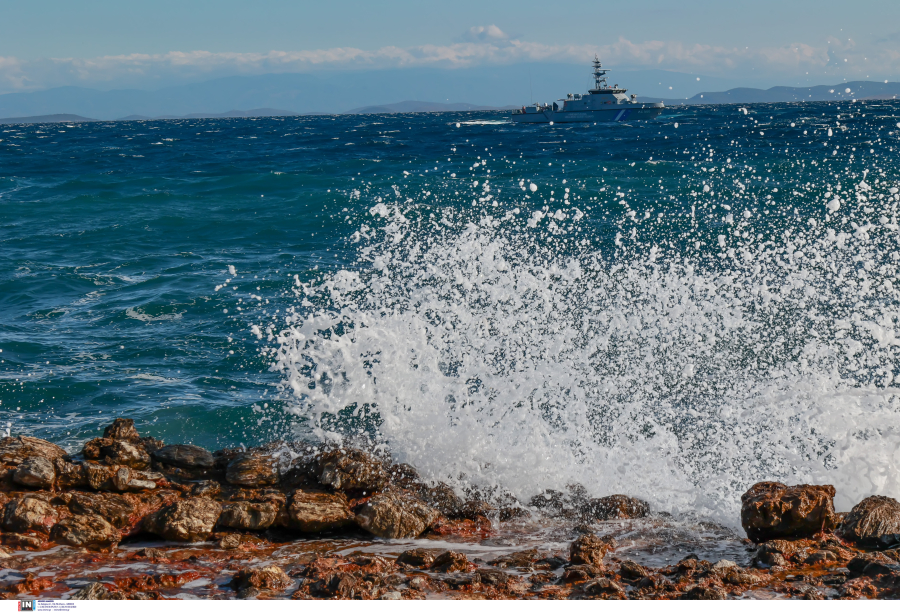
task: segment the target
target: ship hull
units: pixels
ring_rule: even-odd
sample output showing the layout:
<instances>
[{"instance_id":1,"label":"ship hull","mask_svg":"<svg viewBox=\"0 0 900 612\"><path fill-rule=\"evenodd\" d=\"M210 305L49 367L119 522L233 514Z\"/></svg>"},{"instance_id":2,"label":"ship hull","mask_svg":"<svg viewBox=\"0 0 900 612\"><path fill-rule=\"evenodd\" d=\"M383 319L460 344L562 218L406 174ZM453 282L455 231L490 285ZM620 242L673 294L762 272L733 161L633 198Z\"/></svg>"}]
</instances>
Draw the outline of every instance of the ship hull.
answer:
<instances>
[{"instance_id":1,"label":"ship hull","mask_svg":"<svg viewBox=\"0 0 900 612\"><path fill-rule=\"evenodd\" d=\"M512 122L521 123L585 123L616 122L653 119L663 113L664 107L660 102L656 104L630 105L613 105L609 108L593 110L558 111L549 110L533 113L518 113L511 115Z\"/></svg>"}]
</instances>

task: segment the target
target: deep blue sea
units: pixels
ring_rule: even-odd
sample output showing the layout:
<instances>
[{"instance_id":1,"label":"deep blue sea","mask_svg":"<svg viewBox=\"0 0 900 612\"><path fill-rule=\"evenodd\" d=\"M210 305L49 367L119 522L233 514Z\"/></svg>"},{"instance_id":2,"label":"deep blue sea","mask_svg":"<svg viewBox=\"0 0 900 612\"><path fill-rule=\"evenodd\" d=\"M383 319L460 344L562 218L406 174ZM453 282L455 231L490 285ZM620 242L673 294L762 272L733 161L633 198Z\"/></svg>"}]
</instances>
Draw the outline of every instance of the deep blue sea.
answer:
<instances>
[{"instance_id":1,"label":"deep blue sea","mask_svg":"<svg viewBox=\"0 0 900 612\"><path fill-rule=\"evenodd\" d=\"M283 438L341 440L366 435L432 477L501 486L521 495L578 481L595 494L630 492L670 509L691 509L732 522L739 494L758 479L827 482L837 485L839 510L869 493L900 494L898 235L900 104L888 101L673 108L649 123L513 126L502 112L0 125L0 430L47 438L74 450L116 416L132 417L145 435L217 448Z\"/></svg>"}]
</instances>

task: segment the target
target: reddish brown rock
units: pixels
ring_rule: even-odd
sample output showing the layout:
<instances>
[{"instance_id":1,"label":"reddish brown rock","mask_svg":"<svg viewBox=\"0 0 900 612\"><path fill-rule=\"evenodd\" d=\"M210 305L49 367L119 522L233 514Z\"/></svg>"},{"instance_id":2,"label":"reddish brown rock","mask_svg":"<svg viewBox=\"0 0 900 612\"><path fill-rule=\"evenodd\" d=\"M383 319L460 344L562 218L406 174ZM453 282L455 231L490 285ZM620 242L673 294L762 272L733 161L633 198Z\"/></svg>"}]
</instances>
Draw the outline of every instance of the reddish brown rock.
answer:
<instances>
[{"instance_id":1,"label":"reddish brown rock","mask_svg":"<svg viewBox=\"0 0 900 612\"><path fill-rule=\"evenodd\" d=\"M27 460L36 457L43 457L52 461L66 457L66 452L58 446L49 442L36 438L25 436L7 437L0 439L0 463L13 466L17 466Z\"/></svg>"},{"instance_id":2,"label":"reddish brown rock","mask_svg":"<svg viewBox=\"0 0 900 612\"><path fill-rule=\"evenodd\" d=\"M56 474L56 483L58 487L63 489L83 487L87 486L87 479L84 469L82 465L69 462L61 458L53 461Z\"/></svg>"},{"instance_id":3,"label":"reddish brown rock","mask_svg":"<svg viewBox=\"0 0 900 612\"><path fill-rule=\"evenodd\" d=\"M431 570L445 573L466 572L470 569L470 562L465 554L450 550L447 550L434 559Z\"/></svg>"},{"instance_id":4,"label":"reddish brown rock","mask_svg":"<svg viewBox=\"0 0 900 612\"><path fill-rule=\"evenodd\" d=\"M423 568L427 568L431 566L436 558L443 552L441 549L433 549L417 548L405 551L397 558L397 562L416 567Z\"/></svg>"},{"instance_id":5,"label":"reddish brown rock","mask_svg":"<svg viewBox=\"0 0 900 612\"><path fill-rule=\"evenodd\" d=\"M532 568L541 556L536 549L529 549L527 550L514 552L497 558L489 562L489 565L504 568Z\"/></svg>"},{"instance_id":6,"label":"reddish brown rock","mask_svg":"<svg viewBox=\"0 0 900 612\"><path fill-rule=\"evenodd\" d=\"M104 447L101 451L104 460L108 465L126 466L133 469L141 470L150 466L150 457L143 447L138 444L134 444L128 441L120 440L114 440L111 444Z\"/></svg>"},{"instance_id":7,"label":"reddish brown rock","mask_svg":"<svg viewBox=\"0 0 900 612\"><path fill-rule=\"evenodd\" d=\"M236 457L229 462L226 471L226 480L231 484L248 487L256 487L273 485L279 483L279 476L276 459L271 456L253 453L245 453Z\"/></svg>"},{"instance_id":8,"label":"reddish brown rock","mask_svg":"<svg viewBox=\"0 0 900 612\"><path fill-rule=\"evenodd\" d=\"M218 523L220 527L236 529L257 530L263 530L271 527L274 523L278 513L278 505L270 503L234 502L224 504Z\"/></svg>"},{"instance_id":9,"label":"reddish brown rock","mask_svg":"<svg viewBox=\"0 0 900 612\"><path fill-rule=\"evenodd\" d=\"M230 584L237 591L246 591L250 589L256 589L262 591L283 591L293 585L293 581L280 567L272 565L267 567L242 570L235 575Z\"/></svg>"},{"instance_id":10,"label":"reddish brown rock","mask_svg":"<svg viewBox=\"0 0 900 612\"><path fill-rule=\"evenodd\" d=\"M599 566L603 564L603 560L607 552L615 548L615 541L607 537L603 538L590 534L585 534L576 539L570 546L570 560L572 564L592 565Z\"/></svg>"},{"instance_id":11,"label":"reddish brown rock","mask_svg":"<svg viewBox=\"0 0 900 612\"><path fill-rule=\"evenodd\" d=\"M136 522L136 515L138 511L137 505L124 496L111 493L95 494L80 492L73 492L68 505L73 514L88 516L95 515L101 517L117 529L122 529L131 525Z\"/></svg>"},{"instance_id":12,"label":"reddish brown rock","mask_svg":"<svg viewBox=\"0 0 900 612\"><path fill-rule=\"evenodd\" d=\"M376 536L388 538L410 538L417 537L427 529L440 517L440 513L424 504L421 500L409 494L402 492L386 491L372 497L357 510L356 521L359 526Z\"/></svg>"},{"instance_id":13,"label":"reddish brown rock","mask_svg":"<svg viewBox=\"0 0 900 612\"><path fill-rule=\"evenodd\" d=\"M222 510L220 504L207 498L195 498L186 500L179 500L164 507L155 513L147 517L144 522L145 529L168 540L183 542L203 541L209 537L218 520Z\"/></svg>"},{"instance_id":14,"label":"reddish brown rock","mask_svg":"<svg viewBox=\"0 0 900 612\"><path fill-rule=\"evenodd\" d=\"M346 499L343 495L316 491L310 492L299 490L294 493L290 504L287 509L289 528L306 533L316 533L324 531L346 528L354 523L354 516L349 507Z\"/></svg>"},{"instance_id":15,"label":"reddish brown rock","mask_svg":"<svg viewBox=\"0 0 900 612\"><path fill-rule=\"evenodd\" d=\"M35 531L49 533L58 520L58 512L48 503L38 498L26 497L9 502L6 507L4 518L4 528L9 531L23 533L29 531Z\"/></svg>"},{"instance_id":16,"label":"reddish brown rock","mask_svg":"<svg viewBox=\"0 0 900 612\"><path fill-rule=\"evenodd\" d=\"M215 461L213 455L207 450L201 447L193 445L168 445L157 450L152 453L152 458L160 463L190 470L203 469L210 469L214 467Z\"/></svg>"},{"instance_id":17,"label":"reddish brown rock","mask_svg":"<svg viewBox=\"0 0 900 612\"><path fill-rule=\"evenodd\" d=\"M140 436L134 425L134 419L116 418L113 423L105 428L102 437L116 440L135 441L139 440Z\"/></svg>"},{"instance_id":18,"label":"reddish brown rock","mask_svg":"<svg viewBox=\"0 0 900 612\"><path fill-rule=\"evenodd\" d=\"M56 480L56 471L53 462L47 458L42 456L39 456L28 459L17 466L13 474L13 481L18 484L28 487L42 489L51 489Z\"/></svg>"},{"instance_id":19,"label":"reddish brown rock","mask_svg":"<svg viewBox=\"0 0 900 612\"><path fill-rule=\"evenodd\" d=\"M321 483L342 491L360 491L370 494L381 490L389 483L389 476L382 462L371 455L362 451L351 449L340 449L324 453L319 460L319 479Z\"/></svg>"},{"instance_id":20,"label":"reddish brown rock","mask_svg":"<svg viewBox=\"0 0 900 612\"><path fill-rule=\"evenodd\" d=\"M841 537L865 547L878 548L887 548L900 544L900 503L895 499L884 496L870 496L858 503L844 519L839 530Z\"/></svg>"},{"instance_id":21,"label":"reddish brown rock","mask_svg":"<svg viewBox=\"0 0 900 612\"><path fill-rule=\"evenodd\" d=\"M616 582L605 577L600 577L591 580L585 583L582 588L584 592L590 595L611 594L619 594L624 593L624 588Z\"/></svg>"},{"instance_id":22,"label":"reddish brown rock","mask_svg":"<svg viewBox=\"0 0 900 612\"><path fill-rule=\"evenodd\" d=\"M790 486L775 482L761 482L756 484L741 497L742 502L741 521L749 539L755 542L781 538L797 538L808 537L825 530L832 529L837 522L832 501L836 491L833 486L798 485Z\"/></svg>"},{"instance_id":23,"label":"reddish brown rock","mask_svg":"<svg viewBox=\"0 0 900 612\"><path fill-rule=\"evenodd\" d=\"M117 544L120 539L120 534L111 524L99 516L95 515L75 515L57 523L51 530L50 539L55 542L75 547L85 547L95 549L107 549Z\"/></svg>"},{"instance_id":24,"label":"reddish brown rock","mask_svg":"<svg viewBox=\"0 0 900 612\"><path fill-rule=\"evenodd\" d=\"M597 520L632 519L646 517L650 511L649 504L642 500L622 495L612 495L605 497L588 500L585 505L586 518Z\"/></svg>"}]
</instances>

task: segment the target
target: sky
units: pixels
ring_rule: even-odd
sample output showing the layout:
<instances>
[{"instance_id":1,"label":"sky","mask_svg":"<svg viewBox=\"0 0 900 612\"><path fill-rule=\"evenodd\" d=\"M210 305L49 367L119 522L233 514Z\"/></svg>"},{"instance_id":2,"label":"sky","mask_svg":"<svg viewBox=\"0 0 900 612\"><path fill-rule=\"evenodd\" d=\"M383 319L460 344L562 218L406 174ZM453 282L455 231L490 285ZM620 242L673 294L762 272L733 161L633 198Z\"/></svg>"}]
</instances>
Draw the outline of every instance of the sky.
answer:
<instances>
[{"instance_id":1,"label":"sky","mask_svg":"<svg viewBox=\"0 0 900 612\"><path fill-rule=\"evenodd\" d=\"M242 0L114 0L0 0L0 93L33 91L70 84L103 89L130 87L149 89L230 75L416 67L462 69L484 65L535 62L587 63L598 52L606 65L622 69L661 69L725 78L751 86L829 84L847 80L900 80L900 0L760 0L750 3L698 0L629 2L601 0L534 1L528 0L455 0L444 2L397 0L332 0L328 1Z\"/></svg>"}]
</instances>

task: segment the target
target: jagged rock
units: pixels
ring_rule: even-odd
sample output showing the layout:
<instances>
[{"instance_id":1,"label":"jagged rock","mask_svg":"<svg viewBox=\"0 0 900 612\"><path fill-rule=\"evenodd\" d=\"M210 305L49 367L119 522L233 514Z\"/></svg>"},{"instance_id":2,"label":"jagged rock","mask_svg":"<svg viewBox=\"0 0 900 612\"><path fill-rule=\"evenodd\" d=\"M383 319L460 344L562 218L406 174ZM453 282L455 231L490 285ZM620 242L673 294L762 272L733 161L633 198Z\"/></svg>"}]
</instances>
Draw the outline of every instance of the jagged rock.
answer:
<instances>
[{"instance_id":1,"label":"jagged rock","mask_svg":"<svg viewBox=\"0 0 900 612\"><path fill-rule=\"evenodd\" d=\"M110 465L126 466L130 468L141 470L150 466L150 455L145 451L143 447L124 440L114 440L111 444L103 447L101 453L105 462Z\"/></svg>"},{"instance_id":2,"label":"jagged rock","mask_svg":"<svg viewBox=\"0 0 900 612\"><path fill-rule=\"evenodd\" d=\"M623 578L631 580L638 580L649 575L650 571L645 567L633 561L627 560L620 561L620 573Z\"/></svg>"},{"instance_id":3,"label":"jagged rock","mask_svg":"<svg viewBox=\"0 0 900 612\"><path fill-rule=\"evenodd\" d=\"M57 523L51 530L50 538L55 542L77 547L84 547L98 549L105 549L111 547L119 542L120 536L117 530L108 522L99 516L95 515L74 515Z\"/></svg>"},{"instance_id":4,"label":"jagged rock","mask_svg":"<svg viewBox=\"0 0 900 612\"><path fill-rule=\"evenodd\" d=\"M607 552L615 548L615 541L608 537L602 538L589 534L585 534L576 539L570 546L570 560L572 564L594 565L599 566L603 564L603 560Z\"/></svg>"},{"instance_id":5,"label":"jagged rock","mask_svg":"<svg viewBox=\"0 0 900 612\"><path fill-rule=\"evenodd\" d=\"M424 504L421 500L411 495L400 492L386 491L372 497L357 510L356 520L360 527L376 536L388 538L406 538L417 537L429 527L440 517L440 513Z\"/></svg>"},{"instance_id":6,"label":"jagged rock","mask_svg":"<svg viewBox=\"0 0 900 612\"><path fill-rule=\"evenodd\" d=\"M27 497L9 502L6 507L4 518L4 528L9 531L23 533L30 530L49 533L53 526L58 520L58 513L49 503L37 498Z\"/></svg>"},{"instance_id":7,"label":"jagged rock","mask_svg":"<svg viewBox=\"0 0 900 612\"><path fill-rule=\"evenodd\" d=\"M44 542L40 537L25 535L17 533L4 533L0 535L3 545L16 550L25 549L39 550L43 546Z\"/></svg>"},{"instance_id":8,"label":"jagged rock","mask_svg":"<svg viewBox=\"0 0 900 612\"><path fill-rule=\"evenodd\" d=\"M76 515L83 515L87 516L96 515L101 517L117 529L122 529L129 526L136 521L137 506L125 497L115 494L97 494L74 492L71 497L68 506L71 512Z\"/></svg>"},{"instance_id":9,"label":"jagged rock","mask_svg":"<svg viewBox=\"0 0 900 612\"><path fill-rule=\"evenodd\" d=\"M298 490L294 494L290 504L287 509L288 519L288 527L306 533L315 533L348 527L354 523L354 516L349 507L346 499L343 495L323 492L310 492Z\"/></svg>"},{"instance_id":10,"label":"jagged rock","mask_svg":"<svg viewBox=\"0 0 900 612\"><path fill-rule=\"evenodd\" d=\"M604 594L613 594L624 593L623 587L616 582L605 577L599 577L586 582L583 587L582 587L585 593L593 595Z\"/></svg>"},{"instance_id":11,"label":"jagged rock","mask_svg":"<svg viewBox=\"0 0 900 612\"><path fill-rule=\"evenodd\" d=\"M582 582L598 576L602 575L603 570L595 565L589 564L583 564L579 565L570 565L564 572L561 581L566 584L577 582Z\"/></svg>"},{"instance_id":12,"label":"jagged rock","mask_svg":"<svg viewBox=\"0 0 900 612\"><path fill-rule=\"evenodd\" d=\"M482 583L490 585L503 585L509 582L509 574L498 569L479 568L475 571L479 576Z\"/></svg>"},{"instance_id":13,"label":"jagged rock","mask_svg":"<svg viewBox=\"0 0 900 612\"><path fill-rule=\"evenodd\" d=\"M530 549L523 551L519 551L499 557L489 562L489 565L504 568L526 568L533 567L540 555L536 549Z\"/></svg>"},{"instance_id":14,"label":"jagged rock","mask_svg":"<svg viewBox=\"0 0 900 612\"><path fill-rule=\"evenodd\" d=\"M56 471L53 462L48 458L41 456L37 456L29 459L18 465L13 474L13 481L18 484L30 487L44 489L51 489L56 479Z\"/></svg>"},{"instance_id":15,"label":"jagged rock","mask_svg":"<svg viewBox=\"0 0 900 612\"><path fill-rule=\"evenodd\" d=\"M134 419L116 418L113 423L105 428L103 433L103 437L117 440L136 441L140 439L140 435L134 425Z\"/></svg>"},{"instance_id":16,"label":"jagged rock","mask_svg":"<svg viewBox=\"0 0 900 612\"><path fill-rule=\"evenodd\" d=\"M699 585L692 588L683 595L681 599L690 600L723 600L727 599L727 594L722 588L710 585L708 586L703 586Z\"/></svg>"},{"instance_id":17,"label":"jagged rock","mask_svg":"<svg viewBox=\"0 0 900 612\"><path fill-rule=\"evenodd\" d=\"M197 483L191 487L190 497L215 497L221 493L221 486L218 482L210 480Z\"/></svg>"},{"instance_id":18,"label":"jagged rock","mask_svg":"<svg viewBox=\"0 0 900 612\"><path fill-rule=\"evenodd\" d=\"M431 568L432 570L445 573L464 572L469 569L470 563L466 555L452 550L447 550L438 556L433 562Z\"/></svg>"},{"instance_id":19,"label":"jagged rock","mask_svg":"<svg viewBox=\"0 0 900 612\"><path fill-rule=\"evenodd\" d=\"M828 529L832 529L836 523L833 502L835 491L833 486L798 485L790 487L778 482L761 482L756 484L741 497L742 504L741 521L749 539L755 542L787 537L807 537Z\"/></svg>"},{"instance_id":20,"label":"jagged rock","mask_svg":"<svg viewBox=\"0 0 900 612\"><path fill-rule=\"evenodd\" d=\"M839 532L842 537L863 546L875 548L887 548L900 544L900 503L895 499L884 496L870 496L858 503L845 518L841 525Z\"/></svg>"},{"instance_id":21,"label":"jagged rock","mask_svg":"<svg viewBox=\"0 0 900 612\"><path fill-rule=\"evenodd\" d=\"M232 579L230 586L239 592L253 589L275 591L283 591L293 585L293 580L279 567L274 565L258 569L247 569L239 571Z\"/></svg>"},{"instance_id":22,"label":"jagged rock","mask_svg":"<svg viewBox=\"0 0 900 612\"><path fill-rule=\"evenodd\" d=\"M363 491L367 493L379 492L389 483L389 476L381 462L370 454L354 449L340 449L324 453L319 460L320 475L319 479L321 483L342 491Z\"/></svg>"},{"instance_id":23,"label":"jagged rock","mask_svg":"<svg viewBox=\"0 0 900 612\"><path fill-rule=\"evenodd\" d=\"M896 565L896 561L881 552L870 552L868 553L860 553L848 562L847 567L851 577L855 577L863 575L873 576L882 573L890 573L879 570L887 566ZM871 564L872 570L868 569Z\"/></svg>"},{"instance_id":24,"label":"jagged rock","mask_svg":"<svg viewBox=\"0 0 900 612\"><path fill-rule=\"evenodd\" d=\"M336 573L311 585L310 592L313 596L320 597L338 597L342 599L353 599L360 589L359 585L359 581L354 575L343 573Z\"/></svg>"},{"instance_id":25,"label":"jagged rock","mask_svg":"<svg viewBox=\"0 0 900 612\"><path fill-rule=\"evenodd\" d=\"M43 457L52 461L66 457L66 452L58 446L49 442L40 439L27 436L19 436L15 437L7 437L0 439L0 463L15 466L34 457Z\"/></svg>"},{"instance_id":26,"label":"jagged rock","mask_svg":"<svg viewBox=\"0 0 900 612\"><path fill-rule=\"evenodd\" d=\"M224 550L234 550L240 547L242 540L241 535L236 533L229 533L231 534L226 534L219 539L219 547Z\"/></svg>"},{"instance_id":27,"label":"jagged rock","mask_svg":"<svg viewBox=\"0 0 900 612\"><path fill-rule=\"evenodd\" d=\"M94 582L84 587L72 595L70 599L73 600L106 600L111 599L111 593L106 586L99 582Z\"/></svg>"},{"instance_id":28,"label":"jagged rock","mask_svg":"<svg viewBox=\"0 0 900 612\"><path fill-rule=\"evenodd\" d=\"M277 468L277 461L271 456L252 453L246 453L236 457L229 462L226 469L226 480L231 484L248 487L256 487L273 485L279 483L279 474Z\"/></svg>"},{"instance_id":29,"label":"jagged rock","mask_svg":"<svg viewBox=\"0 0 900 612\"><path fill-rule=\"evenodd\" d=\"M804 540L783 540L779 539L766 541L758 547L754 557L754 563L759 566L768 566L772 567L789 565L793 560L801 560L806 558L810 545L810 541Z\"/></svg>"},{"instance_id":30,"label":"jagged rock","mask_svg":"<svg viewBox=\"0 0 900 612\"><path fill-rule=\"evenodd\" d=\"M82 464L74 464L60 458L53 461L56 475L56 483L58 487L63 489L83 487L87 486L87 478Z\"/></svg>"},{"instance_id":31,"label":"jagged rock","mask_svg":"<svg viewBox=\"0 0 900 612\"><path fill-rule=\"evenodd\" d=\"M145 519L145 529L168 540L183 542L201 541L207 539L215 526L222 511L220 504L207 498L195 498L186 500L180 500L161 509Z\"/></svg>"},{"instance_id":32,"label":"jagged rock","mask_svg":"<svg viewBox=\"0 0 900 612\"><path fill-rule=\"evenodd\" d=\"M397 558L397 562L416 567L423 568L427 568L433 565L435 558L443 552L439 549L433 549L417 548L405 551Z\"/></svg>"},{"instance_id":33,"label":"jagged rock","mask_svg":"<svg viewBox=\"0 0 900 612\"><path fill-rule=\"evenodd\" d=\"M85 479L86 486L95 490L130 491L154 490L157 486L153 479L162 478L162 474L147 472L135 471L125 466L108 466L87 462L81 465Z\"/></svg>"},{"instance_id":34,"label":"jagged rock","mask_svg":"<svg viewBox=\"0 0 900 612\"><path fill-rule=\"evenodd\" d=\"M271 503L236 502L224 504L218 523L222 527L235 529L262 530L269 528L274 524L278 511L278 505Z\"/></svg>"},{"instance_id":35,"label":"jagged rock","mask_svg":"<svg viewBox=\"0 0 900 612\"><path fill-rule=\"evenodd\" d=\"M212 453L201 447L193 445L168 445L154 451L151 456L155 460L163 464L189 470L202 469L212 469L216 463Z\"/></svg>"},{"instance_id":36,"label":"jagged rock","mask_svg":"<svg viewBox=\"0 0 900 612\"><path fill-rule=\"evenodd\" d=\"M585 513L587 517L596 520L632 519L645 517L649 514L650 508L648 503L642 500L622 495L612 495L607 497L592 499L585 503Z\"/></svg>"}]
</instances>

